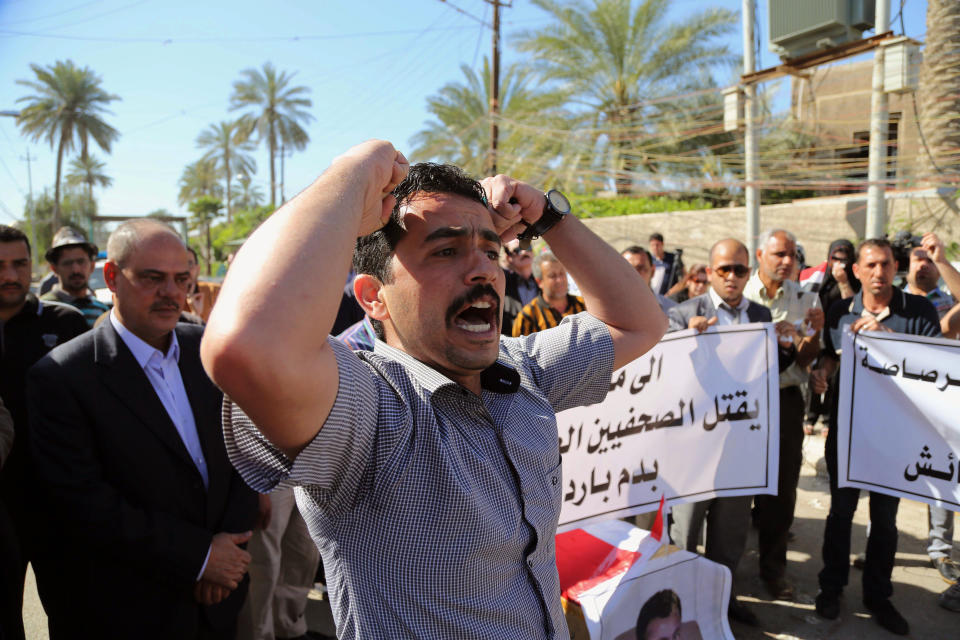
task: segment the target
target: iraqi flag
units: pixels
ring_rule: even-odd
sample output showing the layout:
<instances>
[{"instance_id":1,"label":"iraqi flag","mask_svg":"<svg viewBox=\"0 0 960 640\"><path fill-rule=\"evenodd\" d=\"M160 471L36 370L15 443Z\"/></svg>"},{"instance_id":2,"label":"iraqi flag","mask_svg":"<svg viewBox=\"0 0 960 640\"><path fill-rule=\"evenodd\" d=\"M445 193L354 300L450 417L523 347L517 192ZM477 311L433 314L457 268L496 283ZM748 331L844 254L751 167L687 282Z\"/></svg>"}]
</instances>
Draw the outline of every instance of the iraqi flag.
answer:
<instances>
[{"instance_id":1,"label":"iraqi flag","mask_svg":"<svg viewBox=\"0 0 960 640\"><path fill-rule=\"evenodd\" d=\"M818 291L825 277L827 262L825 261L818 265L804 269L799 273L799 283L802 289L814 292Z\"/></svg>"},{"instance_id":2,"label":"iraqi flag","mask_svg":"<svg viewBox=\"0 0 960 640\"><path fill-rule=\"evenodd\" d=\"M651 531L643 531L617 519L591 524L556 535L556 556L562 596L578 603L580 595L598 585L606 582L617 583L628 570L649 560L663 544L664 512L664 497L661 497L659 509Z\"/></svg>"}]
</instances>

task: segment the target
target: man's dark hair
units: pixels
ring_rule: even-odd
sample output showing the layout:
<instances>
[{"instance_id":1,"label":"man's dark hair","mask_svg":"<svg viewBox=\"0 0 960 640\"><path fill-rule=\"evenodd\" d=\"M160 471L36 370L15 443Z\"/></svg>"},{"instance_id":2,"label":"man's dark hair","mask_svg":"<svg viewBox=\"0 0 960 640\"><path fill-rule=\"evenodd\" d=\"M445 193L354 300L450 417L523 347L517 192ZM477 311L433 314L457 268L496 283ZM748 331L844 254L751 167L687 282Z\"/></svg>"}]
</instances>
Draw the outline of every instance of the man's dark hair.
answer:
<instances>
[{"instance_id":1,"label":"man's dark hair","mask_svg":"<svg viewBox=\"0 0 960 640\"><path fill-rule=\"evenodd\" d=\"M649 625L655 618L668 618L676 607L678 615L682 616L681 602L678 595L670 589L665 589L656 593L647 600L640 610L637 620L635 631L637 640L646 640L646 633Z\"/></svg>"},{"instance_id":2,"label":"man's dark hair","mask_svg":"<svg viewBox=\"0 0 960 640\"><path fill-rule=\"evenodd\" d=\"M664 238L662 234L658 232L653 232L648 238L648 242L654 240L656 240L662 243L664 242Z\"/></svg>"},{"instance_id":3,"label":"man's dark hair","mask_svg":"<svg viewBox=\"0 0 960 640\"><path fill-rule=\"evenodd\" d=\"M647 261L649 266L653 267L653 261L651 253L646 249L637 245L631 245L625 249L622 253L637 254L641 254L646 255Z\"/></svg>"},{"instance_id":4,"label":"man's dark hair","mask_svg":"<svg viewBox=\"0 0 960 640\"><path fill-rule=\"evenodd\" d=\"M891 255L894 255L892 244L885 238L872 238L863 241L857 248L856 255L854 262L859 262L862 253L864 249L872 247L875 248L885 248L890 251Z\"/></svg>"},{"instance_id":5,"label":"man's dark hair","mask_svg":"<svg viewBox=\"0 0 960 640\"><path fill-rule=\"evenodd\" d=\"M9 243L21 241L26 244L28 255L31 255L31 248L30 243L26 235L20 229L6 225L0 225L0 242L5 243Z\"/></svg>"},{"instance_id":6,"label":"man's dark hair","mask_svg":"<svg viewBox=\"0 0 960 640\"><path fill-rule=\"evenodd\" d=\"M400 240L406 232L400 212L401 208L420 194L446 194L459 195L487 206L486 196L481 185L459 168L452 165L431 163L419 163L410 167L407 177L395 187L392 193L397 199L386 226L357 240L353 257L353 265L355 273L372 275L384 283L391 281L390 258ZM370 319L376 333L381 340L385 338L382 323L376 320Z\"/></svg>"}]
</instances>

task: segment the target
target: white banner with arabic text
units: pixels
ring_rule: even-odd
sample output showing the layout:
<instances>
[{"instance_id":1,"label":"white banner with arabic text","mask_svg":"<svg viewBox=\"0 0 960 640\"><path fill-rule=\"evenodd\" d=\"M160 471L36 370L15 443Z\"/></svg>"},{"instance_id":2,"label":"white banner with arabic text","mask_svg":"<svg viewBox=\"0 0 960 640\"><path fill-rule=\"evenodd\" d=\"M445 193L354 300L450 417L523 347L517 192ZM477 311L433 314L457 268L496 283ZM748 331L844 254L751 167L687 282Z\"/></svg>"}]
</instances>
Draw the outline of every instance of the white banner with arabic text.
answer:
<instances>
[{"instance_id":1,"label":"white banner with arabic text","mask_svg":"<svg viewBox=\"0 0 960 640\"><path fill-rule=\"evenodd\" d=\"M880 332L870 332L854 335L848 331L843 336L839 385L838 442L838 484L922 501L960 511L960 374L960 341Z\"/></svg>"},{"instance_id":2,"label":"white banner with arabic text","mask_svg":"<svg viewBox=\"0 0 960 640\"><path fill-rule=\"evenodd\" d=\"M779 377L775 337L771 324L749 324L711 328L702 335L690 330L669 334L651 351L613 374L610 393L603 402L558 413L557 417L563 463L563 505L560 518L560 532L590 522L656 510L662 494L669 505L694 502L714 497L777 493L779 445Z\"/></svg>"}]
</instances>

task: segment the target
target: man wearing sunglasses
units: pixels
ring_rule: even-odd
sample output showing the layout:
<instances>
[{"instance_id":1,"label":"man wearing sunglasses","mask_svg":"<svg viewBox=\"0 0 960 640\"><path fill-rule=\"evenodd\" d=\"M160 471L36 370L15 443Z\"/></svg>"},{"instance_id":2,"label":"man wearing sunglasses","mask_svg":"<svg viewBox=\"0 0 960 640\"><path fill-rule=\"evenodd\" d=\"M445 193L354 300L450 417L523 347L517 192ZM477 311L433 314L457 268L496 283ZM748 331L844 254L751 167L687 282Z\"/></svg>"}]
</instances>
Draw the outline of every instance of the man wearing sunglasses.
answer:
<instances>
[{"instance_id":1,"label":"man wearing sunglasses","mask_svg":"<svg viewBox=\"0 0 960 640\"><path fill-rule=\"evenodd\" d=\"M515 319L524 307L536 299L541 293L541 289L533 273L533 252L529 246L522 247L519 240L514 239L504 245L504 252L508 267L505 271L505 293L503 303L503 313L502 334L512 336L512 329Z\"/></svg>"},{"instance_id":2,"label":"man wearing sunglasses","mask_svg":"<svg viewBox=\"0 0 960 640\"><path fill-rule=\"evenodd\" d=\"M745 298L743 292L750 274L748 251L742 243L734 239L724 239L716 243L710 250L710 265L706 271L711 285L707 292L678 305L669 311L670 332L690 328L702 332L712 326L772 321L770 310ZM705 558L728 566L733 576L745 548L750 522L751 495L711 499L691 504L680 505L673 509L674 521L670 531L671 538L677 546L696 552L702 526L707 523ZM728 614L730 618L749 625L758 625L758 620L751 610L731 596Z\"/></svg>"}]
</instances>

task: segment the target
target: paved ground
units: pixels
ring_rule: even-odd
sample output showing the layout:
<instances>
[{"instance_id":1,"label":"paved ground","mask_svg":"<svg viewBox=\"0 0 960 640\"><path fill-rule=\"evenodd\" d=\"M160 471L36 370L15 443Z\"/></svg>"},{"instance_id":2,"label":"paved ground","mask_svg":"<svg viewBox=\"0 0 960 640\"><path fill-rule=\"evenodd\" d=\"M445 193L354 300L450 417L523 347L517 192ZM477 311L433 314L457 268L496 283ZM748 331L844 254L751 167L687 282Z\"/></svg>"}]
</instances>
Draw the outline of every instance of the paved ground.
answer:
<instances>
[{"instance_id":1,"label":"paved ground","mask_svg":"<svg viewBox=\"0 0 960 640\"><path fill-rule=\"evenodd\" d=\"M805 444L805 462L800 484L794 532L796 538L789 553L789 574L797 588L797 602L770 601L756 575L756 535L752 534L737 578L742 600L755 611L761 622L760 628L752 628L731 622L734 633L740 640L798 640L845 639L883 640L896 637L877 626L861 603L860 572L851 568L851 583L846 592L840 619L826 622L815 615L813 602L817 591L817 573L821 567L820 548L825 518L829 507L829 492L822 461L824 438L811 435ZM892 600L911 625L911 638L927 640L957 640L960 636L960 614L947 611L937 606L936 597L948 586L930 566L926 554L926 506L916 502L902 500L898 517L900 535L896 565L893 576L895 593ZM28 639L47 639L45 616L39 603L31 574L28 579L25 607ZM333 629L328 603L315 591L308 604L308 620L311 630L332 635ZM868 511L865 496L854 518L853 548L856 553L864 548ZM819 478L815 470L819 460L823 476Z\"/></svg>"}]
</instances>

